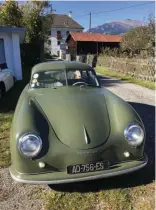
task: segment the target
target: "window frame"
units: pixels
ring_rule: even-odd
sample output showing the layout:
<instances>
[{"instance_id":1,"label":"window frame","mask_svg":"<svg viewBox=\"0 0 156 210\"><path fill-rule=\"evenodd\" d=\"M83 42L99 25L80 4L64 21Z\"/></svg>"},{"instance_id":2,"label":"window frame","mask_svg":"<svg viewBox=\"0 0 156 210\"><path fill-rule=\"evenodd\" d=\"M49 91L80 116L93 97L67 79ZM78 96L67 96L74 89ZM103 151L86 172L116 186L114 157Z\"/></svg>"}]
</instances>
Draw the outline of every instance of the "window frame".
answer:
<instances>
[{"instance_id":1,"label":"window frame","mask_svg":"<svg viewBox=\"0 0 156 210\"><path fill-rule=\"evenodd\" d=\"M70 87L72 86L68 84L67 72L70 71L76 72L74 71L79 70L82 76L82 71L86 71L87 74L90 70L91 71L96 78L98 84L96 85L98 86L94 86L98 88L102 86L101 85L98 78L97 77L97 76L94 69L89 69L89 70L85 69L81 69L77 68L79 69L64 69L54 70L55 71L60 71L64 72L65 76L65 80L66 84L65 86L60 86L63 87ZM34 74L38 74L48 72L53 72L53 70L48 70L44 70L46 71L36 72L32 75L31 76L30 82L29 83L29 87L27 88L32 89L38 89L43 87L36 87L38 88L34 87L31 87L32 83L33 78L34 80L33 76Z\"/></svg>"}]
</instances>

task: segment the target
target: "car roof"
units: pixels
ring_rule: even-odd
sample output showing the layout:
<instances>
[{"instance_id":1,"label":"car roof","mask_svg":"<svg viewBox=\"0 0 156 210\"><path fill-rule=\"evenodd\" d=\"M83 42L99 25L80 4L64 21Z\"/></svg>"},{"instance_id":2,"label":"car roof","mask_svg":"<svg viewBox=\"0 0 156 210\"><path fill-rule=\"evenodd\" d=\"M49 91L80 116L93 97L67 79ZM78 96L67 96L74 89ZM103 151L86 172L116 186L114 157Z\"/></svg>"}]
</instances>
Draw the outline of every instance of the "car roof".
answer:
<instances>
[{"instance_id":1,"label":"car roof","mask_svg":"<svg viewBox=\"0 0 156 210\"><path fill-rule=\"evenodd\" d=\"M73 61L49 61L51 62L46 62L40 63L36 65L32 68L32 74L36 73L51 70L49 71L56 70L93 70L92 67L87 64L79 62Z\"/></svg>"}]
</instances>

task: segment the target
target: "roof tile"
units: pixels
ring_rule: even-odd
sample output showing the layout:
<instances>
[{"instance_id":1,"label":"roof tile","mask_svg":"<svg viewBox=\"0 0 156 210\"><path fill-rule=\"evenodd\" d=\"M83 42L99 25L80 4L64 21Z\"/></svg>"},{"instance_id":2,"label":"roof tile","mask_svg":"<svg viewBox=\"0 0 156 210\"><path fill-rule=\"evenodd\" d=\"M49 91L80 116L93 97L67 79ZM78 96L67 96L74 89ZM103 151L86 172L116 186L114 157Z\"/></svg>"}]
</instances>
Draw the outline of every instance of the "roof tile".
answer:
<instances>
[{"instance_id":1,"label":"roof tile","mask_svg":"<svg viewBox=\"0 0 156 210\"><path fill-rule=\"evenodd\" d=\"M84 28L70 17L68 15L64 15L54 14L52 16L52 27L57 28L62 28L81 29L81 30L84 29Z\"/></svg>"},{"instance_id":2,"label":"roof tile","mask_svg":"<svg viewBox=\"0 0 156 210\"><path fill-rule=\"evenodd\" d=\"M121 40L121 36L119 35L107 35L103 34L87 33L83 33L73 32L69 35L71 35L75 41L84 41L88 42L86 41L91 42L120 42Z\"/></svg>"}]
</instances>

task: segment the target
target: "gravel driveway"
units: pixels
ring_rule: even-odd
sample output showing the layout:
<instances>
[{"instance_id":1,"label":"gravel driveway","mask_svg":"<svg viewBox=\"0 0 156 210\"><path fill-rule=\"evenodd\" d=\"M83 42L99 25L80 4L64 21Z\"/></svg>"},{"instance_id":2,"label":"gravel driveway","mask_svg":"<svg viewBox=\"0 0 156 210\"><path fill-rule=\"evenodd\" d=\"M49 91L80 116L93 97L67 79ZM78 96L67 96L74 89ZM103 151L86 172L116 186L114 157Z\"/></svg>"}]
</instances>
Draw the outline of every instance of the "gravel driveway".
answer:
<instances>
[{"instance_id":1,"label":"gravel driveway","mask_svg":"<svg viewBox=\"0 0 156 210\"><path fill-rule=\"evenodd\" d=\"M146 128L148 141L146 147L146 151L150 157L149 158L149 163L153 164L154 152L154 129L155 123L154 118L155 94L154 90L152 90L136 85L128 83L123 82L117 79L106 77L99 76L102 84L111 91L122 98L130 103L138 112L143 120ZM9 210L15 209L22 210L29 210L27 209L35 210L44 209L43 200L38 198L38 191L41 187L43 191L47 191L52 190L46 185L39 186L35 185L27 185L16 183L11 179L7 168L3 169L0 169L0 210ZM148 177L147 184L153 181L153 173L150 169L151 176ZM152 170L154 170L154 166L152 166Z\"/></svg>"}]
</instances>

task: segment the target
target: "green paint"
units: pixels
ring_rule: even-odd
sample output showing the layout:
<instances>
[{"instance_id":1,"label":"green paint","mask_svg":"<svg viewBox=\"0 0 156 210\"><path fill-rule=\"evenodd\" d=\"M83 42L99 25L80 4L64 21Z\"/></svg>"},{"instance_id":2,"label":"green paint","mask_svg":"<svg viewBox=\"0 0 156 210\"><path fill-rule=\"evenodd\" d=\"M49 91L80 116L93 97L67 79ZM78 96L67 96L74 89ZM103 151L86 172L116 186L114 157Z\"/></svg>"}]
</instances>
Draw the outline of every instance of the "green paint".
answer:
<instances>
[{"instance_id":1,"label":"green paint","mask_svg":"<svg viewBox=\"0 0 156 210\"><path fill-rule=\"evenodd\" d=\"M12 125L10 139L10 144L12 163L11 170L14 175L18 177L24 174L24 179L28 179L33 177L34 181L38 179L37 177L42 180L49 180L68 179L70 175L67 175L66 169L68 165L81 164L86 164L89 162L94 162L104 160L109 160L113 166L117 163L126 162L120 166L122 167L129 168L137 166L142 163L138 159L143 158L145 138L143 143L137 148L130 146L123 136L124 129L128 123L136 122L144 128L143 124L139 116L130 105L114 94L104 88L86 86L82 88L78 86L73 86L57 87L57 89L47 88L29 89L29 85L27 85L20 96L15 112ZM26 132L37 132L41 137L43 142L43 146L42 150L38 156L32 160L22 156L17 149L18 139ZM73 62L53 62L47 63L39 64L32 69L32 74L42 71L56 69L78 69L91 70L91 67L84 64ZM92 175L101 174L102 172L86 173L72 176L79 177L83 177ZM46 163L46 167L42 169L38 167L39 160ZM89 140L89 144L86 144L84 132L84 126L87 132ZM129 151L131 155L128 159L123 156L124 151ZM31 174L39 174L35 175L31 176ZM118 170L118 168L112 170Z\"/></svg>"}]
</instances>

